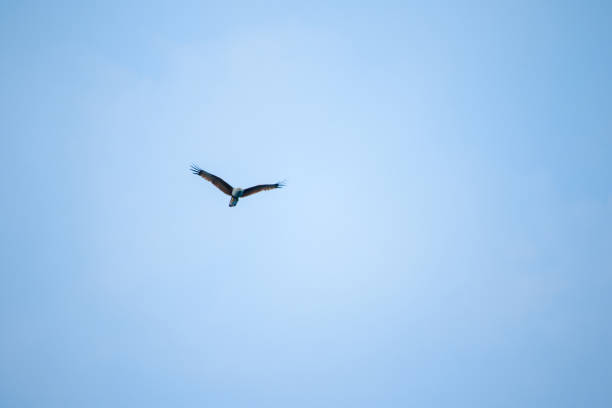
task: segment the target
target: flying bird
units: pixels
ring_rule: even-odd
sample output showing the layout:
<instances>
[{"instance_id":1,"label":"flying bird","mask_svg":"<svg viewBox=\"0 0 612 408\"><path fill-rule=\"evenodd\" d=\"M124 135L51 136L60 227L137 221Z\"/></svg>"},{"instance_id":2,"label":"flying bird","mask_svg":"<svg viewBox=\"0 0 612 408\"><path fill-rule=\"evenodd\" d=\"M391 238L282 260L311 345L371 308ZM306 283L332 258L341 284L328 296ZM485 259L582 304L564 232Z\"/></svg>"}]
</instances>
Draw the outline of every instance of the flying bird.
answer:
<instances>
[{"instance_id":1,"label":"flying bird","mask_svg":"<svg viewBox=\"0 0 612 408\"><path fill-rule=\"evenodd\" d=\"M232 186L219 177L216 176L201 169L195 165L191 165L191 171L195 174L210 182L224 193L231 196L229 207L233 207L237 205L239 198L244 197L263 191L281 188L285 185L284 182L280 182L273 184L266 184L258 185L244 189Z\"/></svg>"}]
</instances>

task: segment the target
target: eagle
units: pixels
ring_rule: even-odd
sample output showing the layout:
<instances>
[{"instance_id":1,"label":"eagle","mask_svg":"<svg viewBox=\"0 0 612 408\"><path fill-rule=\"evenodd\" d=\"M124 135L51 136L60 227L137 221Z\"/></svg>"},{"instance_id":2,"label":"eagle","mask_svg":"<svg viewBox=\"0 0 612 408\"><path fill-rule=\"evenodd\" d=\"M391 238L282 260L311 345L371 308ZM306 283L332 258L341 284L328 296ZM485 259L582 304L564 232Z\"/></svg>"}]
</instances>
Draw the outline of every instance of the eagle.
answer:
<instances>
[{"instance_id":1,"label":"eagle","mask_svg":"<svg viewBox=\"0 0 612 408\"><path fill-rule=\"evenodd\" d=\"M216 176L201 169L192 163L190 170L195 174L210 182L224 193L231 196L229 207L235 207L240 197L245 197L260 192L284 187L285 183L283 182L278 182L274 184L264 184L258 185L244 189L236 187L233 187L221 178Z\"/></svg>"}]
</instances>

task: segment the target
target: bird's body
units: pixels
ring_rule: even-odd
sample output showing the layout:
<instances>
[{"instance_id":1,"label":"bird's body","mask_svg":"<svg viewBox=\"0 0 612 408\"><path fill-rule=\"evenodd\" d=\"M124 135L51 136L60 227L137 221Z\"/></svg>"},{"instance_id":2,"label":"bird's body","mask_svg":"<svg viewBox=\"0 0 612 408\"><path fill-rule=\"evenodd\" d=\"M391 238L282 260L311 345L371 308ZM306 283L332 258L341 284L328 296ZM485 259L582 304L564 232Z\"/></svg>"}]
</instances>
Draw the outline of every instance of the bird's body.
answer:
<instances>
[{"instance_id":1,"label":"bird's body","mask_svg":"<svg viewBox=\"0 0 612 408\"><path fill-rule=\"evenodd\" d=\"M236 206L239 199L243 194L243 189L237 187L232 189L231 197L230 201L229 206L232 207Z\"/></svg>"},{"instance_id":2,"label":"bird's body","mask_svg":"<svg viewBox=\"0 0 612 408\"><path fill-rule=\"evenodd\" d=\"M273 184L267 184L254 186L246 189L235 187L233 187L222 179L212 174L205 171L192 164L191 169L193 173L201 177L215 185L220 190L224 193L231 196L229 206L232 207L236 206L239 198L248 196L259 192L283 187L285 183L281 182Z\"/></svg>"}]
</instances>

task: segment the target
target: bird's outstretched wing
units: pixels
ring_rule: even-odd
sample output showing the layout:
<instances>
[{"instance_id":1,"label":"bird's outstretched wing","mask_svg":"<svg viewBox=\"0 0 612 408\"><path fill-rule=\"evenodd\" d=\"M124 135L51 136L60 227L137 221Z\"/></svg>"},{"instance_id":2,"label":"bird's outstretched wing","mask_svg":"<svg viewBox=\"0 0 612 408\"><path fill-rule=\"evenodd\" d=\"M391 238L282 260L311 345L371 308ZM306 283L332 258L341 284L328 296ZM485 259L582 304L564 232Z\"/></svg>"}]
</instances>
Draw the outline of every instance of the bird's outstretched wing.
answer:
<instances>
[{"instance_id":1,"label":"bird's outstretched wing","mask_svg":"<svg viewBox=\"0 0 612 408\"><path fill-rule=\"evenodd\" d=\"M277 182L279 183L271 184L267 184L259 185L248 188L244 190L243 191L242 197L244 197L263 191L265 191L284 187L285 183L283 182Z\"/></svg>"},{"instance_id":2,"label":"bird's outstretched wing","mask_svg":"<svg viewBox=\"0 0 612 408\"><path fill-rule=\"evenodd\" d=\"M195 174L201 177L215 185L219 189L224 193L228 195L232 194L233 187L222 179L201 169L195 165L191 165L191 171Z\"/></svg>"}]
</instances>

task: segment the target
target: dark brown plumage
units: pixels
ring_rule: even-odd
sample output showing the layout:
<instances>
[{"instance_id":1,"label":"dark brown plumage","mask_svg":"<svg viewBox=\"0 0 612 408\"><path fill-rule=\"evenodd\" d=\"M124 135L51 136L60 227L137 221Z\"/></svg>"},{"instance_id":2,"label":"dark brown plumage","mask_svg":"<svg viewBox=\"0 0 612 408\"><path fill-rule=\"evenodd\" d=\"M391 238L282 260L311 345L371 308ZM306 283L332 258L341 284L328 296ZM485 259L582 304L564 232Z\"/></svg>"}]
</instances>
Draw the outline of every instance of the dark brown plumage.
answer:
<instances>
[{"instance_id":1,"label":"dark brown plumage","mask_svg":"<svg viewBox=\"0 0 612 408\"><path fill-rule=\"evenodd\" d=\"M242 197L244 197L263 191L271 190L273 189L280 188L285 184L281 183L277 183L273 184L267 184L254 186L243 190Z\"/></svg>"},{"instance_id":2,"label":"dark brown plumage","mask_svg":"<svg viewBox=\"0 0 612 408\"><path fill-rule=\"evenodd\" d=\"M281 182L273 184L267 184L257 185L246 189L236 188L233 187L222 179L201 169L195 165L191 165L191 170L192 172L210 182L218 188L224 193L231 196L229 206L231 207L236 206L239 198L244 197L263 191L265 191L283 187L285 183Z\"/></svg>"},{"instance_id":3,"label":"dark brown plumage","mask_svg":"<svg viewBox=\"0 0 612 408\"><path fill-rule=\"evenodd\" d=\"M212 174L205 171L194 165L192 165L191 168L192 172L210 182L218 188L224 193L231 196L232 194L233 187L222 179Z\"/></svg>"}]
</instances>

